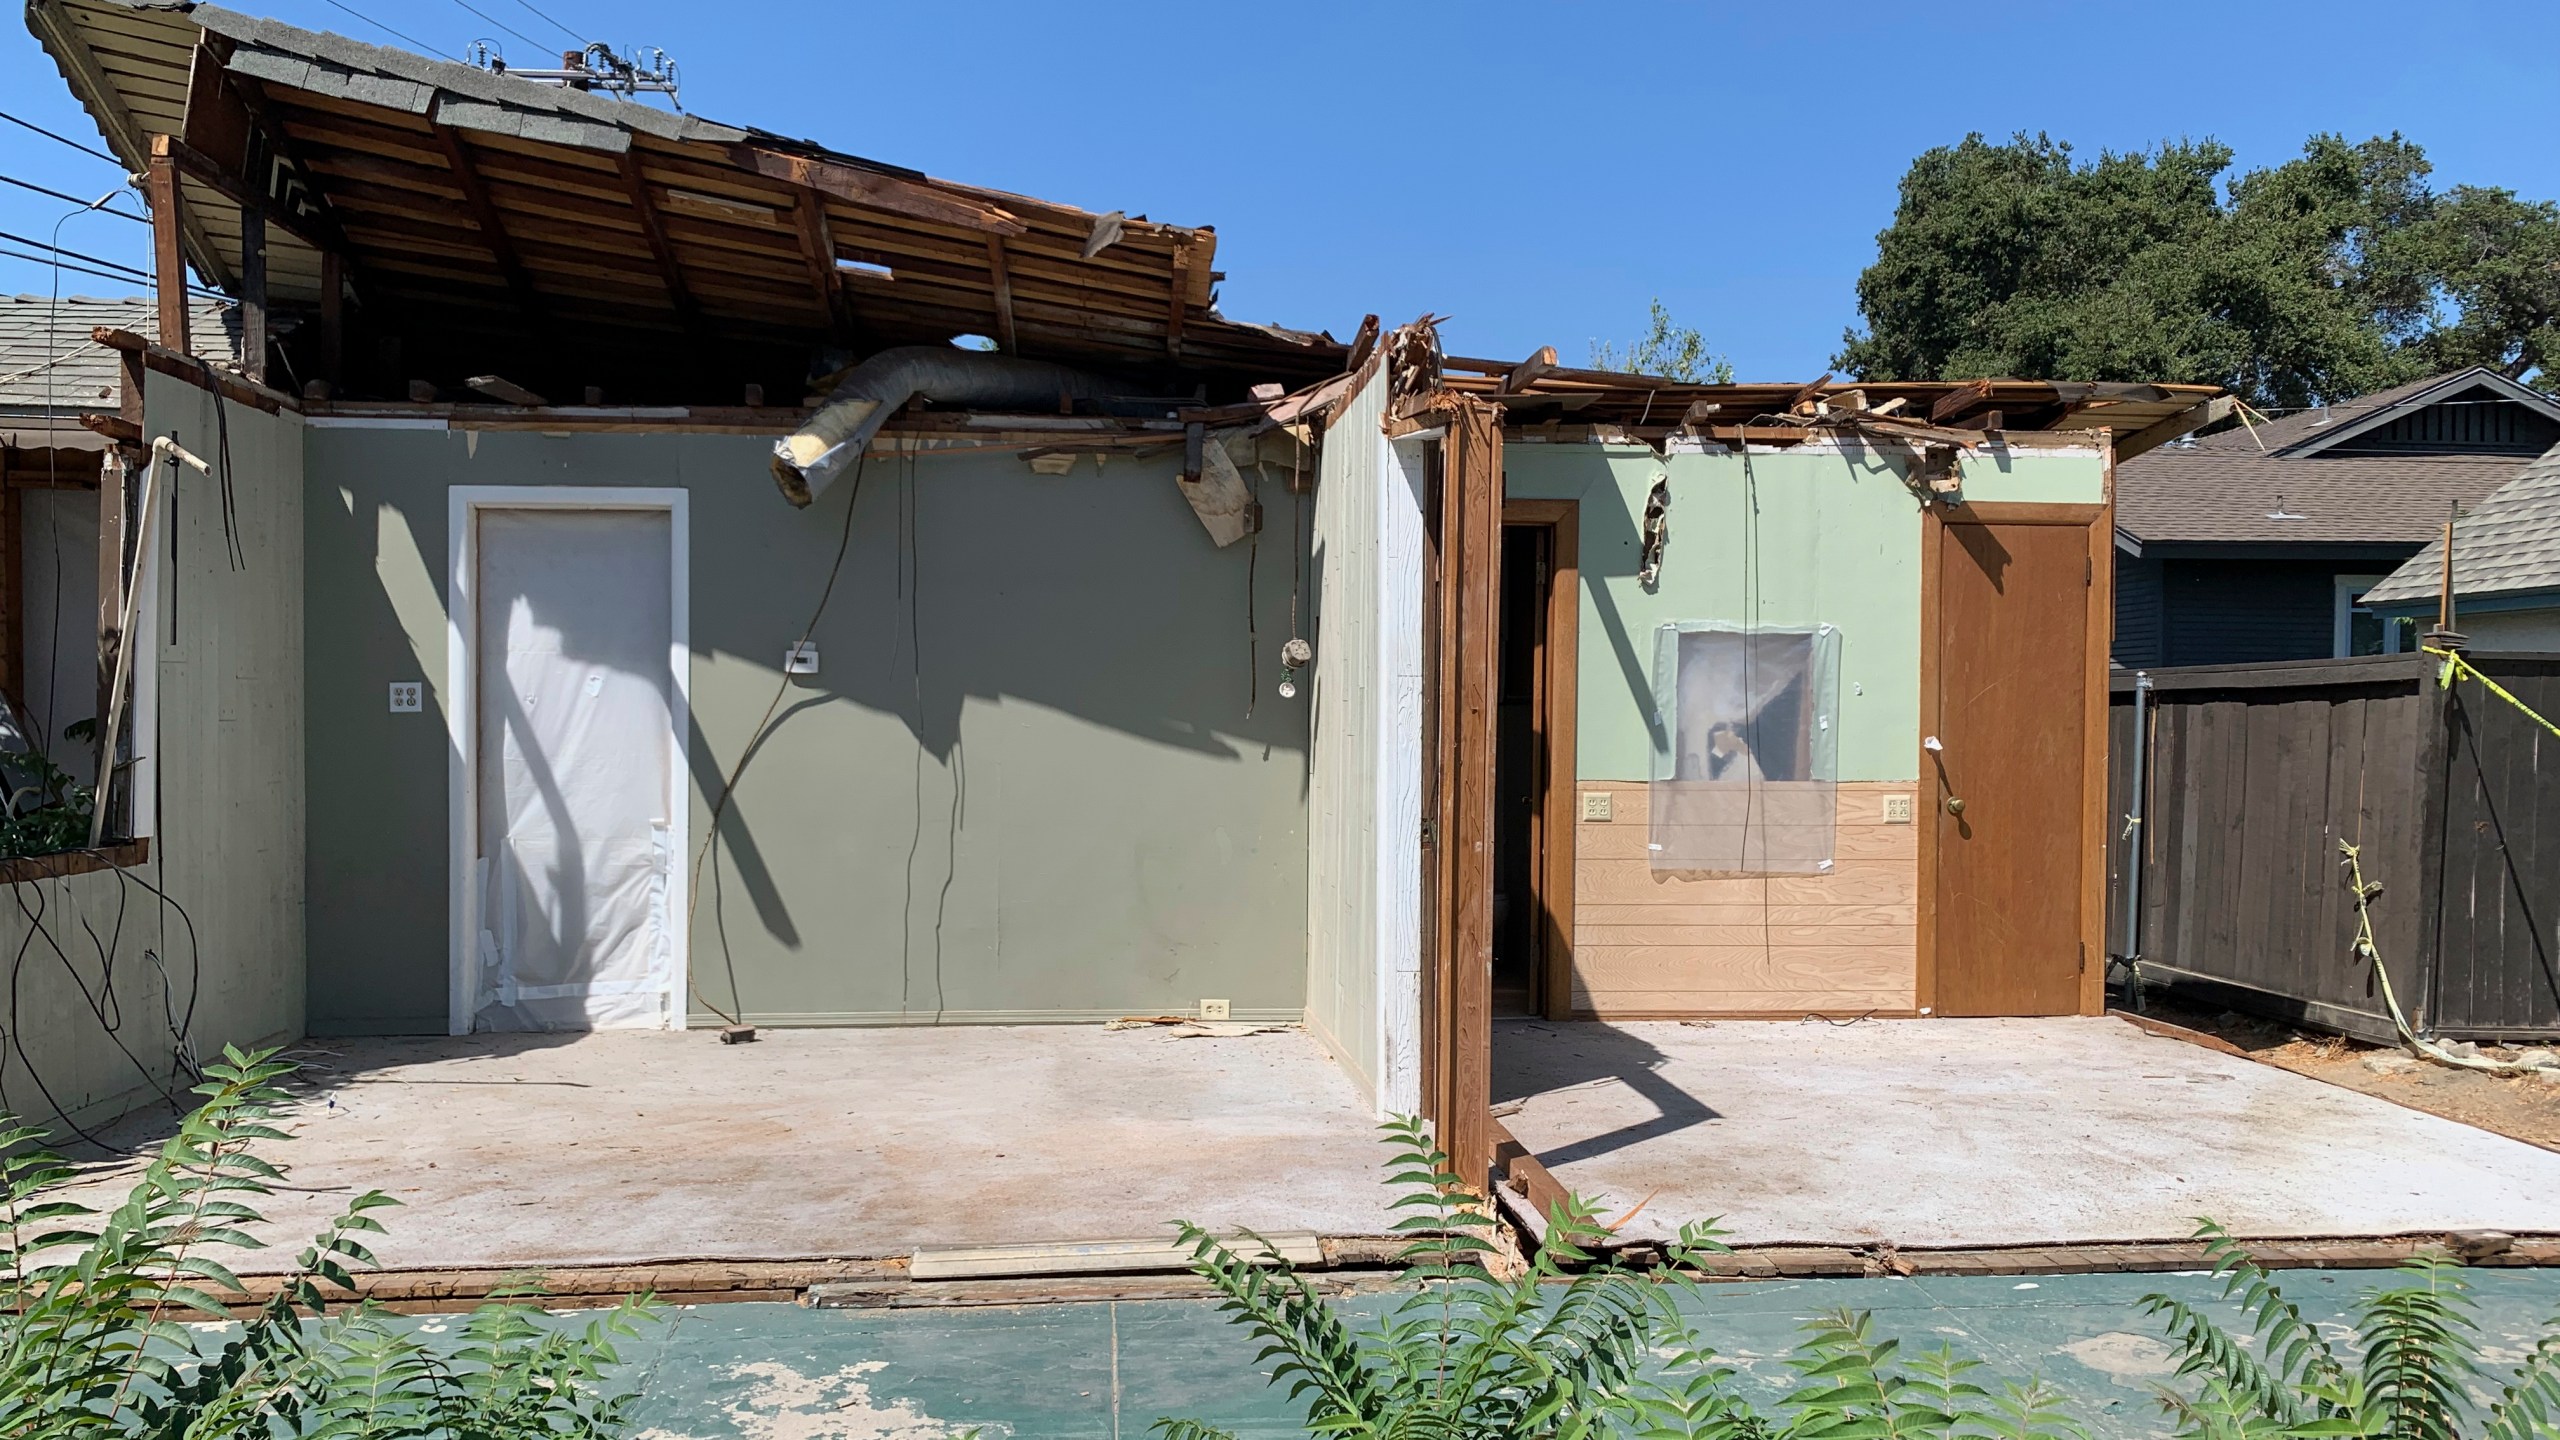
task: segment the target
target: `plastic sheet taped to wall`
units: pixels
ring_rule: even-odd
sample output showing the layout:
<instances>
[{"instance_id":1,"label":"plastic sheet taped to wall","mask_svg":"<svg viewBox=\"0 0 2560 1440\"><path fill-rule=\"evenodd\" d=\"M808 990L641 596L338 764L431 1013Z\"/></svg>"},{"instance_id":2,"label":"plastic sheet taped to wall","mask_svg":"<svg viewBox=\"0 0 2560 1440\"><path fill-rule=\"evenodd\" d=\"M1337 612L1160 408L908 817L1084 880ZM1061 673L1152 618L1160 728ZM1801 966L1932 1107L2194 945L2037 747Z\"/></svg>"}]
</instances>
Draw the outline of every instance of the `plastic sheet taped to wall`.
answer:
<instances>
[{"instance_id":1,"label":"plastic sheet taped to wall","mask_svg":"<svg viewBox=\"0 0 2560 1440\"><path fill-rule=\"evenodd\" d=\"M672 901L676 862L669 831L672 722L670 518L660 511L489 510L478 512L479 935L474 1030L560 1030L662 1026L672 1003Z\"/></svg>"},{"instance_id":2,"label":"plastic sheet taped to wall","mask_svg":"<svg viewBox=\"0 0 2560 1440\"><path fill-rule=\"evenodd\" d=\"M1654 678L1657 725L1649 790L1649 856L1654 870L1759 874L1819 872L1833 863L1837 789L1839 633L1836 627L1745 629L1716 621L1665 624L1657 630Z\"/></svg>"}]
</instances>

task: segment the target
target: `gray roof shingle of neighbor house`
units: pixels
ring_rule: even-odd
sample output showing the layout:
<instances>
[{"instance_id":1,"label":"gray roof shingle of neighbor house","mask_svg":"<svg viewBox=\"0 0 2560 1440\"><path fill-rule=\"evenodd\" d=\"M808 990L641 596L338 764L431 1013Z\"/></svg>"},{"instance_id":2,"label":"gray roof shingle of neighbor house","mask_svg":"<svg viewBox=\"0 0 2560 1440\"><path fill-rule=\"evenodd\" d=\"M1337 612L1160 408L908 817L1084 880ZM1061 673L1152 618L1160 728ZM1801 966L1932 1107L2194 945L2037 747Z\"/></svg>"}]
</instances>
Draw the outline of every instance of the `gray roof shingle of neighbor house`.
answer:
<instances>
[{"instance_id":1,"label":"gray roof shingle of neighbor house","mask_svg":"<svg viewBox=\"0 0 2560 1440\"><path fill-rule=\"evenodd\" d=\"M2347 544L2418 543L2438 535L2451 506L2476 504L2509 480L2548 439L2535 443L2523 433L2560 435L2560 401L2482 367L2431 377L2341 403L2162 447L2121 465L2116 488L2117 529L2138 544Z\"/></svg>"},{"instance_id":2,"label":"gray roof shingle of neighbor house","mask_svg":"<svg viewBox=\"0 0 2560 1440\"><path fill-rule=\"evenodd\" d=\"M120 366L120 353L91 339L94 328L106 327L157 338L156 303L148 296L113 298L0 294L0 432L54 416L55 428L77 430L77 414L114 406ZM192 301L191 327L197 351L235 364L238 350L237 307L205 297Z\"/></svg>"},{"instance_id":3,"label":"gray roof shingle of neighbor house","mask_svg":"<svg viewBox=\"0 0 2560 1440\"><path fill-rule=\"evenodd\" d=\"M2560 592L2560 446L2556 446L2454 523L2456 593L2462 598ZM2367 605L2431 600L2440 592L2444 545L2439 537L2363 597Z\"/></svg>"}]
</instances>

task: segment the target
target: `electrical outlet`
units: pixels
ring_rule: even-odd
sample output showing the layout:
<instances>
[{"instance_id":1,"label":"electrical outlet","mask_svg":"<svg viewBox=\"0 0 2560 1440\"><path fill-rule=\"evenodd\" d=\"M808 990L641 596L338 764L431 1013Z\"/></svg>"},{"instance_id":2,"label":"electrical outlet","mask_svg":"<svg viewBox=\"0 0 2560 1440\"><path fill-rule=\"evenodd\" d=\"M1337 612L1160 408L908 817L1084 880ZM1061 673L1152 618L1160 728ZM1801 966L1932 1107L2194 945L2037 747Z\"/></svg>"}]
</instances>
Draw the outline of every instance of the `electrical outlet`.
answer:
<instances>
[{"instance_id":1,"label":"electrical outlet","mask_svg":"<svg viewBox=\"0 0 2560 1440\"><path fill-rule=\"evenodd\" d=\"M1914 818L1914 796L1906 794L1888 794L1883 797L1883 819L1886 824L1911 824Z\"/></svg>"},{"instance_id":2,"label":"electrical outlet","mask_svg":"<svg viewBox=\"0 0 2560 1440\"><path fill-rule=\"evenodd\" d=\"M1225 998L1204 998L1199 1003L1199 1019L1206 1021L1227 1021L1231 1019L1231 1001Z\"/></svg>"},{"instance_id":3,"label":"electrical outlet","mask_svg":"<svg viewBox=\"0 0 2560 1440\"><path fill-rule=\"evenodd\" d=\"M416 713L422 711L423 681L389 682L389 713Z\"/></svg>"},{"instance_id":4,"label":"electrical outlet","mask_svg":"<svg viewBox=\"0 0 2560 1440\"><path fill-rule=\"evenodd\" d=\"M1585 791L1580 794L1580 819L1585 822L1610 822L1613 817L1613 793L1605 791Z\"/></svg>"}]
</instances>

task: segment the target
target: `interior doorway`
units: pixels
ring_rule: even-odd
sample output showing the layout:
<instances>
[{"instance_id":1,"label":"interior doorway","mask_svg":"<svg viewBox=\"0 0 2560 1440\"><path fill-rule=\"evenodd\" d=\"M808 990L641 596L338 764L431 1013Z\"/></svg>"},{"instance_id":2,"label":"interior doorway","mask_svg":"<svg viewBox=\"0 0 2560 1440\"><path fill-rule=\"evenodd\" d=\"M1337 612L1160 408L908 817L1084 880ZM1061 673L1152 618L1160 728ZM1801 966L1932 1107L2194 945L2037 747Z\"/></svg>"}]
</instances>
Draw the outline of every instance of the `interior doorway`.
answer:
<instances>
[{"instance_id":1,"label":"interior doorway","mask_svg":"<svg viewBox=\"0 0 2560 1440\"><path fill-rule=\"evenodd\" d=\"M1500 577L1500 633L1495 725L1496 741L1493 1002L1496 1016L1563 1018L1572 1013L1571 958L1573 633L1579 605L1574 576L1575 506L1567 501L1510 501L1505 504Z\"/></svg>"}]
</instances>

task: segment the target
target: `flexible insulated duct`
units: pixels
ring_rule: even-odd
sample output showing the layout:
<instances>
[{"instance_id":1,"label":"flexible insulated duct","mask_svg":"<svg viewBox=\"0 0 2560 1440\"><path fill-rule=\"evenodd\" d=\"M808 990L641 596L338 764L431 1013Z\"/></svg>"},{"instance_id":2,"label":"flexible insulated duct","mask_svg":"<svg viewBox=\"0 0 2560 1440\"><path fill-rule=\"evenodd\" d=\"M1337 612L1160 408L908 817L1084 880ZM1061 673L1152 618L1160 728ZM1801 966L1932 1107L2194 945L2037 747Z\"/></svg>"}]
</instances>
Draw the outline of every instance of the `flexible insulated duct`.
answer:
<instances>
[{"instance_id":1,"label":"flexible insulated duct","mask_svg":"<svg viewBox=\"0 0 2560 1440\"><path fill-rule=\"evenodd\" d=\"M823 405L800 429L776 442L772 470L784 496L795 506L807 508L860 455L886 419L919 396L935 403L1021 410L1063 409L1077 402L1107 402L1123 398L1126 390L1099 377L1056 364L987 352L928 345L890 348L873 355L849 372Z\"/></svg>"}]
</instances>

